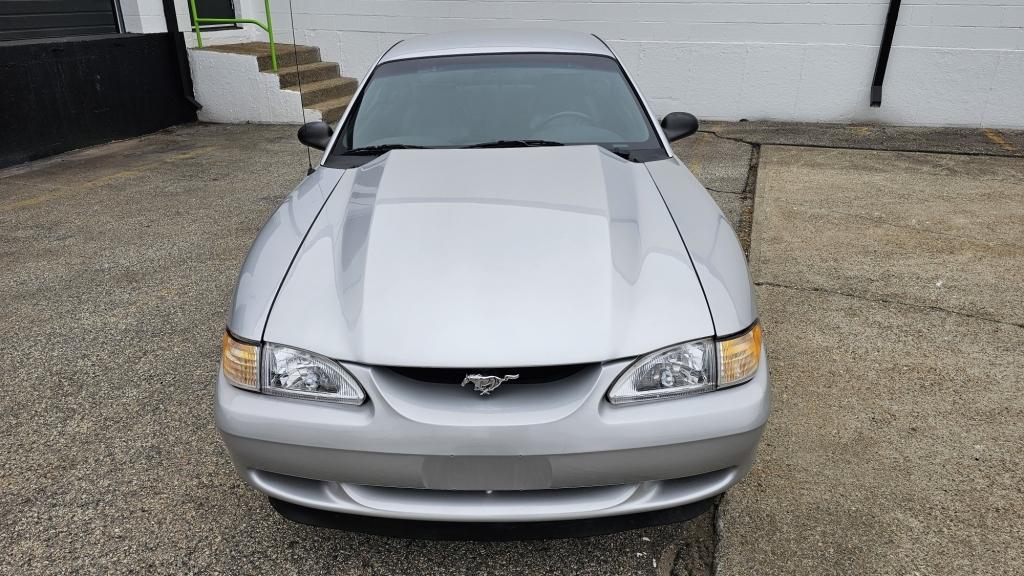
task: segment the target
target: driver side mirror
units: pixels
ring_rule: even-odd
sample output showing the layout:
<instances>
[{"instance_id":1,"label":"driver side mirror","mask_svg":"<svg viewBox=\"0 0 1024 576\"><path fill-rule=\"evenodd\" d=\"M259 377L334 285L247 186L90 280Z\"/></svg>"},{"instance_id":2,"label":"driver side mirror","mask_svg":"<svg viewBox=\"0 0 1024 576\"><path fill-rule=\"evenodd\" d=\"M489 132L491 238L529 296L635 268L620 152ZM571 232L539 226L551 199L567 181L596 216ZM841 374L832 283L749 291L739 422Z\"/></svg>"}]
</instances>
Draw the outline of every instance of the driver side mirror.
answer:
<instances>
[{"instance_id":1,"label":"driver side mirror","mask_svg":"<svg viewBox=\"0 0 1024 576\"><path fill-rule=\"evenodd\" d=\"M334 131L327 123L320 121L316 121L307 123L300 127L297 134L298 140L305 145L319 150L324 151L329 144Z\"/></svg>"},{"instance_id":2,"label":"driver side mirror","mask_svg":"<svg viewBox=\"0 0 1024 576\"><path fill-rule=\"evenodd\" d=\"M661 123L665 135L670 142L674 142L697 132L699 125L698 119L693 114L682 112L673 112L664 117Z\"/></svg>"}]
</instances>

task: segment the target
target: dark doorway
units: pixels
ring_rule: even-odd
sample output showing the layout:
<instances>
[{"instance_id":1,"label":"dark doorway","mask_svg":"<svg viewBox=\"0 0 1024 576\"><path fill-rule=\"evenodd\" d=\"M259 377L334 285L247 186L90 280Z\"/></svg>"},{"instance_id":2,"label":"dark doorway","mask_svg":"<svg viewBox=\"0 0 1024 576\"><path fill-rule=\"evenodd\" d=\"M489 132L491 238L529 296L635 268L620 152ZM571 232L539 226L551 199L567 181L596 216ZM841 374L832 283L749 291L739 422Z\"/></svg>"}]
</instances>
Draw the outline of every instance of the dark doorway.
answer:
<instances>
[{"instance_id":1,"label":"dark doorway","mask_svg":"<svg viewBox=\"0 0 1024 576\"><path fill-rule=\"evenodd\" d=\"M199 18L236 18L233 0L195 0L196 11ZM206 26L224 26L223 25L215 25L203 25Z\"/></svg>"},{"instance_id":2,"label":"dark doorway","mask_svg":"<svg viewBox=\"0 0 1024 576\"><path fill-rule=\"evenodd\" d=\"M119 33L117 13L113 0L0 0L0 41L113 34Z\"/></svg>"}]
</instances>

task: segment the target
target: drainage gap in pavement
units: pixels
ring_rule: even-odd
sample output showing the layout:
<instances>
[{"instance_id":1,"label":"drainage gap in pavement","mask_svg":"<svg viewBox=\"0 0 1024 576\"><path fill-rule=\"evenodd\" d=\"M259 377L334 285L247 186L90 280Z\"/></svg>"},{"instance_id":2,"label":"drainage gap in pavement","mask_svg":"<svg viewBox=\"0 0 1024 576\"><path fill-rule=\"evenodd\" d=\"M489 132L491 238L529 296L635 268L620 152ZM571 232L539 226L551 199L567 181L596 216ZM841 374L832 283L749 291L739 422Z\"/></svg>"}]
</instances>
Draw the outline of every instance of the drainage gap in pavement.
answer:
<instances>
[{"instance_id":1,"label":"drainage gap in pavement","mask_svg":"<svg viewBox=\"0 0 1024 576\"><path fill-rule=\"evenodd\" d=\"M710 576L714 574L717 548L717 512L721 497L716 497L713 507L696 518L682 524L680 528L682 533L675 545L675 554L674 561L670 564L659 565L658 576Z\"/></svg>"},{"instance_id":2,"label":"drainage gap in pavement","mask_svg":"<svg viewBox=\"0 0 1024 576\"><path fill-rule=\"evenodd\" d=\"M748 200L744 203L741 219L741 225L738 233L742 249L749 258L750 244L752 231L754 206L756 190L758 169L760 158L760 144L753 144L750 157L750 162L748 170L746 182L743 191L743 197Z\"/></svg>"}]
</instances>

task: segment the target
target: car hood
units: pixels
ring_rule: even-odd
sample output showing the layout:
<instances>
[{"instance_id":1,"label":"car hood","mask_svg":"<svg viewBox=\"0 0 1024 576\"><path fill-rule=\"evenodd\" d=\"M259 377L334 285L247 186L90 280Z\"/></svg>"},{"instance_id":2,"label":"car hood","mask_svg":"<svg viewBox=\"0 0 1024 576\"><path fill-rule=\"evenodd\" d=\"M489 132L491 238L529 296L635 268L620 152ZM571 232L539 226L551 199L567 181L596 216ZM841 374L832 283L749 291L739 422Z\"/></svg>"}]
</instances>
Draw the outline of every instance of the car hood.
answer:
<instances>
[{"instance_id":1,"label":"car hood","mask_svg":"<svg viewBox=\"0 0 1024 576\"><path fill-rule=\"evenodd\" d=\"M714 331L706 301L686 249L660 194L644 165L629 162L596 146L465 150L396 150L343 175L299 249L271 310L264 338L347 361L376 365L474 368L537 366L596 362L639 355L678 342L713 335Z\"/></svg>"}]
</instances>

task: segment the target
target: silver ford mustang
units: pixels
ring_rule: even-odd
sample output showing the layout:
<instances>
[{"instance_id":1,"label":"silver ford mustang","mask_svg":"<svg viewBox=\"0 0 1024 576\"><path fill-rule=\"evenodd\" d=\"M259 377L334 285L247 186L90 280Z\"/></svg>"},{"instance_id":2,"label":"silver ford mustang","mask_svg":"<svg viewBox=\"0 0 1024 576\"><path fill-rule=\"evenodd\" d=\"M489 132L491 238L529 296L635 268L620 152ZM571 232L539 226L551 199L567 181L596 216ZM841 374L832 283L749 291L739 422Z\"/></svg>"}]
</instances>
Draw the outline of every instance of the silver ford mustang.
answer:
<instances>
[{"instance_id":1,"label":"silver ford mustang","mask_svg":"<svg viewBox=\"0 0 1024 576\"><path fill-rule=\"evenodd\" d=\"M689 511L738 482L750 467L769 412L768 372L751 281L738 239L711 197L673 153L669 143L698 130L694 116L675 112L658 123L611 49L594 35L548 31L484 31L420 37L398 43L384 54L362 84L336 130L318 121L300 129L300 141L325 151L320 165L286 200L258 234L241 272L226 333L216 395L216 422L239 473L288 518L306 522L351 524L524 525L539 529L556 521L608 518L668 521L657 512Z\"/></svg>"}]
</instances>

